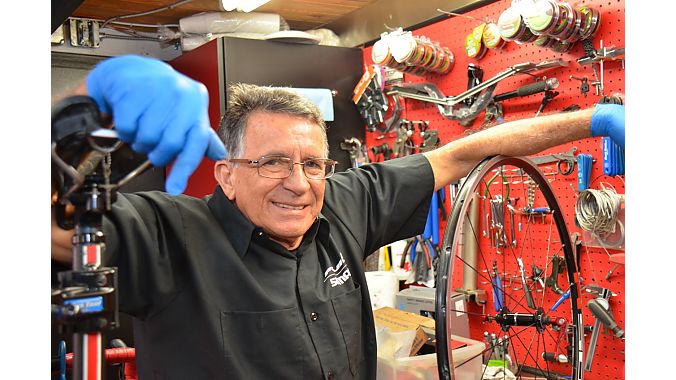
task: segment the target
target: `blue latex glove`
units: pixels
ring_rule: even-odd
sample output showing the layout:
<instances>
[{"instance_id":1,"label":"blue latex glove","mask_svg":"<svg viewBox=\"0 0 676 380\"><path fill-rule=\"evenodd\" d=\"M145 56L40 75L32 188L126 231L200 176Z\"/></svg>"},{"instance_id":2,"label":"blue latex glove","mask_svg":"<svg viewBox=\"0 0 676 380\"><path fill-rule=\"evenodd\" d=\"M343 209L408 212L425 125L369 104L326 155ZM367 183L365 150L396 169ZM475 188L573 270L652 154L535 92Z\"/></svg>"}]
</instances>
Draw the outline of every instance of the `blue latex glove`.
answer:
<instances>
[{"instance_id":1,"label":"blue latex glove","mask_svg":"<svg viewBox=\"0 0 676 380\"><path fill-rule=\"evenodd\" d=\"M101 111L112 115L115 128L121 140L130 144L133 150L142 153L147 153L148 159L156 166L164 166L175 160L165 185L167 192L175 195L181 193L185 190L189 176L194 172L205 155L212 160L224 159L226 152L224 146L210 125L208 114L208 93L205 86L177 72L169 65L159 60L138 56L128 55L108 59L97 65L87 77L87 92L95 100Z\"/></svg>"},{"instance_id":2,"label":"blue latex glove","mask_svg":"<svg viewBox=\"0 0 676 380\"><path fill-rule=\"evenodd\" d=\"M597 104L593 113L591 121L591 132L593 137L604 136L608 136L617 144L623 148L625 147L625 112L624 105L614 104Z\"/></svg>"}]
</instances>

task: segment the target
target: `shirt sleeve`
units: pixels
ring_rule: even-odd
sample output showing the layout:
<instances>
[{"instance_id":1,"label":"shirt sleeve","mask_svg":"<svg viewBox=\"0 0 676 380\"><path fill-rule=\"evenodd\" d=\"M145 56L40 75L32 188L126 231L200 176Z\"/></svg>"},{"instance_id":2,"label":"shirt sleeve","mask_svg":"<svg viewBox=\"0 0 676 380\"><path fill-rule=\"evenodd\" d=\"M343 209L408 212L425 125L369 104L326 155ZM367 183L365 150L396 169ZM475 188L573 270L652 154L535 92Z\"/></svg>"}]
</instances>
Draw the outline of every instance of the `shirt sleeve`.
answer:
<instances>
[{"instance_id":1,"label":"shirt sleeve","mask_svg":"<svg viewBox=\"0 0 676 380\"><path fill-rule=\"evenodd\" d=\"M363 244L365 256L379 248L392 242L421 234L424 229L434 187L434 174L428 161L421 153L380 163L368 164L336 174L327 181L323 214L326 218L335 217L337 223L342 223L345 228L349 229L357 241Z\"/></svg>"},{"instance_id":2,"label":"shirt sleeve","mask_svg":"<svg viewBox=\"0 0 676 380\"><path fill-rule=\"evenodd\" d=\"M181 270L185 240L181 215L174 201L162 192L142 192L131 194L119 194L111 212L106 215L103 228L106 239L106 250L104 256L104 264L118 268L118 297L120 310L141 318L152 310L160 309L172 300L182 287L181 278Z\"/></svg>"}]
</instances>

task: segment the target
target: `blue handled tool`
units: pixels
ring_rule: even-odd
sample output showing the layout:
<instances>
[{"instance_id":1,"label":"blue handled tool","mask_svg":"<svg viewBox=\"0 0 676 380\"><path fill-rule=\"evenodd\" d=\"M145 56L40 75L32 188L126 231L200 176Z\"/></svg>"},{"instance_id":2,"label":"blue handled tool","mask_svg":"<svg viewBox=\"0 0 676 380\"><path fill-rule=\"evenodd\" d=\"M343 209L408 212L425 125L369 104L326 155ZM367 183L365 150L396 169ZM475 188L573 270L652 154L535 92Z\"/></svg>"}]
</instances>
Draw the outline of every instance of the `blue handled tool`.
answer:
<instances>
[{"instance_id":1,"label":"blue handled tool","mask_svg":"<svg viewBox=\"0 0 676 380\"><path fill-rule=\"evenodd\" d=\"M439 200L438 193L434 192L432 196L432 204L430 209L431 217L431 241L433 245L439 245L439 215L438 217Z\"/></svg>"},{"instance_id":2,"label":"blue handled tool","mask_svg":"<svg viewBox=\"0 0 676 380\"><path fill-rule=\"evenodd\" d=\"M593 161L593 157L589 154L577 154L578 172L578 191L582 192L583 191L589 188L591 177L591 172Z\"/></svg>"},{"instance_id":3,"label":"blue handled tool","mask_svg":"<svg viewBox=\"0 0 676 380\"><path fill-rule=\"evenodd\" d=\"M497 270L497 260L493 260L493 275L491 279L492 286L493 290L493 300L495 311L498 312L502 310L504 306L504 293L503 293L501 280L499 274Z\"/></svg>"},{"instance_id":4,"label":"blue handled tool","mask_svg":"<svg viewBox=\"0 0 676 380\"><path fill-rule=\"evenodd\" d=\"M624 149L618 145L609 137L603 137L602 142L603 154L604 162L603 171L605 175L609 176L624 175Z\"/></svg>"},{"instance_id":5,"label":"blue handled tool","mask_svg":"<svg viewBox=\"0 0 676 380\"><path fill-rule=\"evenodd\" d=\"M561 303L570 297L570 289L563 293L562 295L550 309L550 311L554 311Z\"/></svg>"}]
</instances>

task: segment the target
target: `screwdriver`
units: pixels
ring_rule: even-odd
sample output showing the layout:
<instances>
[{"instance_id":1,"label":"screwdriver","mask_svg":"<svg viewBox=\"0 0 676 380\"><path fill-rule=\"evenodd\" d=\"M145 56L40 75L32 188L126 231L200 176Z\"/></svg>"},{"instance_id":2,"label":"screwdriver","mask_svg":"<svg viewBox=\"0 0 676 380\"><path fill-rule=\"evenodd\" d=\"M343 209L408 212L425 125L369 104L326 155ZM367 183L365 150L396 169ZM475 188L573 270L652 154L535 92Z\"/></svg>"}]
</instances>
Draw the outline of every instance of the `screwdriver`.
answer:
<instances>
[{"instance_id":1,"label":"screwdriver","mask_svg":"<svg viewBox=\"0 0 676 380\"><path fill-rule=\"evenodd\" d=\"M550 311L554 311L561 303L570 297L570 289L563 293L562 295L550 309Z\"/></svg>"}]
</instances>

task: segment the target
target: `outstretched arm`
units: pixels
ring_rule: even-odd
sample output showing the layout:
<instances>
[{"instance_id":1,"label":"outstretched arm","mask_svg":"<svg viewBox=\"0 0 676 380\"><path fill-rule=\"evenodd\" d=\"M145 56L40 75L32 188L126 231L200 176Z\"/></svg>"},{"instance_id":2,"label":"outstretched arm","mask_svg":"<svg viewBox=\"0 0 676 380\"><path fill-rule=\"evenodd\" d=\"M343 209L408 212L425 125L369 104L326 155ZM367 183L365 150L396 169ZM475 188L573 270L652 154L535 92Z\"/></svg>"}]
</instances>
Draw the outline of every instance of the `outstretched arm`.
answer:
<instances>
[{"instance_id":1,"label":"outstretched arm","mask_svg":"<svg viewBox=\"0 0 676 380\"><path fill-rule=\"evenodd\" d=\"M98 64L87 77L85 82L73 89L68 95L87 95L93 98L102 113L112 116L113 122L120 138L129 144L134 151L147 154L148 159L156 166L173 165L166 182L166 189L169 193L178 194L183 192L190 176L205 156L213 160L219 160L225 158L225 147L210 126L208 115L208 94L205 86L177 72L167 64L155 59L129 55L110 58ZM56 224L52 209L52 256L59 261L69 261L72 231L63 231Z\"/></svg>"},{"instance_id":2,"label":"outstretched arm","mask_svg":"<svg viewBox=\"0 0 676 380\"><path fill-rule=\"evenodd\" d=\"M451 142L435 150L424 153L431 164L435 178L435 190L463 177L480 161L486 157L495 155L518 156L531 155L552 147L565 143L594 136L611 136L617 143L621 136L621 145L624 146L624 106L604 104L593 108L572 112L555 114L505 123Z\"/></svg>"}]
</instances>

